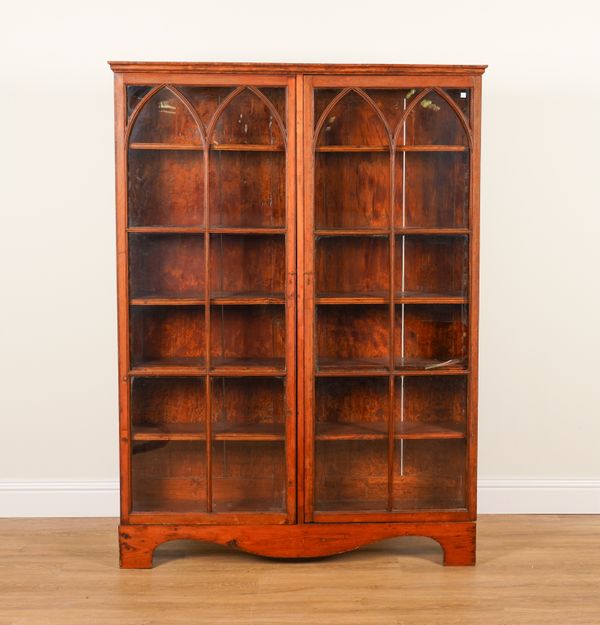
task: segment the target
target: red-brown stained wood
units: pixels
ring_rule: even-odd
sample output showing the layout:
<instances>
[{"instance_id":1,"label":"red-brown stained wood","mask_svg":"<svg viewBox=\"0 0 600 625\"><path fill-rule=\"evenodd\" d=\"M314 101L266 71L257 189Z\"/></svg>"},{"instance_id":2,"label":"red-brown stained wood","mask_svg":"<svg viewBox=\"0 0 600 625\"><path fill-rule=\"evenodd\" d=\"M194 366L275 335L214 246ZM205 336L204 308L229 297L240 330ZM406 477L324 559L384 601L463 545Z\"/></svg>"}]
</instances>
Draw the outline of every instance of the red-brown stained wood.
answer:
<instances>
[{"instance_id":1,"label":"red-brown stained wood","mask_svg":"<svg viewBox=\"0 0 600 625\"><path fill-rule=\"evenodd\" d=\"M351 66L254 64L114 64L116 113L122 507L122 566L150 566L153 546L173 536L210 540L277 557L307 557L339 552L396 534L430 535L444 544L446 564L474 564L474 523L476 467L478 201L482 66Z\"/></svg>"},{"instance_id":2,"label":"red-brown stained wood","mask_svg":"<svg viewBox=\"0 0 600 625\"><path fill-rule=\"evenodd\" d=\"M178 73L191 72L196 74L221 73L241 73L250 74L255 73L278 74L346 74L371 75L383 74L418 75L478 75L483 74L488 65L442 65L420 64L325 64L311 63L299 64L277 63L248 63L192 62L149 62L109 61L112 70L117 73L132 72Z\"/></svg>"},{"instance_id":3,"label":"red-brown stained wood","mask_svg":"<svg viewBox=\"0 0 600 625\"><path fill-rule=\"evenodd\" d=\"M332 524L266 525L198 526L178 524L168 525L121 525L118 530L121 549L121 567L126 568L151 568L154 550L161 544L173 540L202 540L268 557L287 558L321 557L346 552L376 541L399 536L425 536L436 540L443 548L443 562L446 566L475 565L475 523L469 522L437 523L424 523Z\"/></svg>"}]
</instances>

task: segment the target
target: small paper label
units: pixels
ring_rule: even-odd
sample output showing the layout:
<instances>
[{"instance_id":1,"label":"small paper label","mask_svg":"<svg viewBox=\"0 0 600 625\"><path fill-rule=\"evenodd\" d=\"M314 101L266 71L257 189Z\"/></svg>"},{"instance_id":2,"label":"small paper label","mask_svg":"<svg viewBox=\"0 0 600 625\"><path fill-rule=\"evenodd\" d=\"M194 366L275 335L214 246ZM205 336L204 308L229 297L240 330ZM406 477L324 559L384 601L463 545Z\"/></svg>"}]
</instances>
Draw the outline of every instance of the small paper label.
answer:
<instances>
[{"instance_id":1,"label":"small paper label","mask_svg":"<svg viewBox=\"0 0 600 625\"><path fill-rule=\"evenodd\" d=\"M467 98L467 92L460 92L460 98L465 99Z\"/></svg>"}]
</instances>

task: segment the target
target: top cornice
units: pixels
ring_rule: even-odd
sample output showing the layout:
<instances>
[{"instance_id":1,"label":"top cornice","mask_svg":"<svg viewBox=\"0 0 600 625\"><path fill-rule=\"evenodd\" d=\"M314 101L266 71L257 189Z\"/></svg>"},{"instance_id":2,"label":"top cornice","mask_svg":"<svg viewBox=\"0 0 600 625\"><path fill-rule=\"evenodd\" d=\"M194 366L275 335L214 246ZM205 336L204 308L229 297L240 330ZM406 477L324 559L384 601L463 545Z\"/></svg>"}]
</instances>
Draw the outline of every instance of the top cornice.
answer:
<instances>
[{"instance_id":1,"label":"top cornice","mask_svg":"<svg viewBox=\"0 0 600 625\"><path fill-rule=\"evenodd\" d=\"M152 62L109 61L110 68L116 73L212 73L240 73L273 74L306 74L310 75L329 74L357 75L361 74L386 75L482 75L488 65L462 65L358 64L334 64L252 63Z\"/></svg>"}]
</instances>

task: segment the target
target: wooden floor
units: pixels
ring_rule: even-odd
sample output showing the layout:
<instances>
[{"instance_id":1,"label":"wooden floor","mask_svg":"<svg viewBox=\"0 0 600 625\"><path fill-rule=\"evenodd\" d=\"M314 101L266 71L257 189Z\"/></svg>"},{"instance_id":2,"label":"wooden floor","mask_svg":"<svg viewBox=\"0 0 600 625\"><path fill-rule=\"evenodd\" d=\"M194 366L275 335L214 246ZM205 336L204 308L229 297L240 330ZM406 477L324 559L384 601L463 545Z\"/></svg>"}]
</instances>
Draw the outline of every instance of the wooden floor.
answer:
<instances>
[{"instance_id":1,"label":"wooden floor","mask_svg":"<svg viewBox=\"0 0 600 625\"><path fill-rule=\"evenodd\" d=\"M284 562L272 561L200 543L169 543L157 549L154 570L118 570L116 521L111 519L0 519L0 625L195 625L201 623L237 625L287 624L384 625L555 625L600 625L600 516L486 516L479 518L478 563L475 568L442 568L440 548L431 540L416 538L394 539L344 555L317 561Z\"/></svg>"}]
</instances>

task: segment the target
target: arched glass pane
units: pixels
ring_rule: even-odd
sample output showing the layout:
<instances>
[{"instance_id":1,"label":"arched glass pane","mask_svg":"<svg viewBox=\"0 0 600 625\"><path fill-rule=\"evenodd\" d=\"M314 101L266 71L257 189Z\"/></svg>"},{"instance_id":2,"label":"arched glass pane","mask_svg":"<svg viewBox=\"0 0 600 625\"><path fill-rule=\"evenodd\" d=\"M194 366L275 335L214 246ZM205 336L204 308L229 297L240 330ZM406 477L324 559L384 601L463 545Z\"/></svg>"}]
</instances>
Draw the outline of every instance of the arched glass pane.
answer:
<instances>
[{"instance_id":1,"label":"arched glass pane","mask_svg":"<svg viewBox=\"0 0 600 625\"><path fill-rule=\"evenodd\" d=\"M139 104L144 97L153 87L147 86L136 86L128 86L126 91L127 95L127 118L129 119L131 115L135 109Z\"/></svg>"},{"instance_id":2,"label":"arched glass pane","mask_svg":"<svg viewBox=\"0 0 600 625\"><path fill-rule=\"evenodd\" d=\"M265 102L249 89L245 89L230 101L216 123L210 142L216 146L224 144L236 144L283 145L284 139L278 123L272 111Z\"/></svg>"},{"instance_id":3,"label":"arched glass pane","mask_svg":"<svg viewBox=\"0 0 600 625\"><path fill-rule=\"evenodd\" d=\"M134 126L130 136L130 143L159 143L185 145L202 145L201 135L197 124L192 115L180 99L168 89L163 88L148 100L134 122Z\"/></svg>"},{"instance_id":4,"label":"arched glass pane","mask_svg":"<svg viewBox=\"0 0 600 625\"><path fill-rule=\"evenodd\" d=\"M178 91L182 93L194 109L206 129L208 127L217 109L225 99L235 88L231 87L215 86L217 87L177 86Z\"/></svg>"},{"instance_id":5,"label":"arched glass pane","mask_svg":"<svg viewBox=\"0 0 600 625\"><path fill-rule=\"evenodd\" d=\"M325 109L340 91L339 89L318 89L314 91L314 121L315 127L319 120L322 114Z\"/></svg>"},{"instance_id":6,"label":"arched glass pane","mask_svg":"<svg viewBox=\"0 0 600 625\"><path fill-rule=\"evenodd\" d=\"M317 146L389 146L388 134L384 124L374 108L362 97L358 93L351 91L340 100L328 113L320 130L317 142Z\"/></svg>"},{"instance_id":7,"label":"arched glass pane","mask_svg":"<svg viewBox=\"0 0 600 625\"><path fill-rule=\"evenodd\" d=\"M430 90L418 103L408 116L405 131L405 141L402 141L402 135L399 142L408 145L468 145L467 135L457 114L445 99L435 92Z\"/></svg>"},{"instance_id":8,"label":"arched glass pane","mask_svg":"<svg viewBox=\"0 0 600 625\"><path fill-rule=\"evenodd\" d=\"M463 114L466 120L470 123L471 97L471 90L463 88L461 89L444 89L445 92L459 108Z\"/></svg>"},{"instance_id":9,"label":"arched glass pane","mask_svg":"<svg viewBox=\"0 0 600 625\"><path fill-rule=\"evenodd\" d=\"M285 89L277 87L261 87L259 91L266 97L275 108L284 124L286 123L286 94Z\"/></svg>"},{"instance_id":10,"label":"arched glass pane","mask_svg":"<svg viewBox=\"0 0 600 625\"><path fill-rule=\"evenodd\" d=\"M400 120L406 109L415 97L420 93L420 89L413 88L409 89L370 89L365 92L370 96L386 119L389 126L393 132L397 127Z\"/></svg>"}]
</instances>

